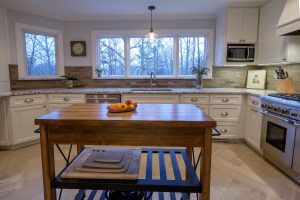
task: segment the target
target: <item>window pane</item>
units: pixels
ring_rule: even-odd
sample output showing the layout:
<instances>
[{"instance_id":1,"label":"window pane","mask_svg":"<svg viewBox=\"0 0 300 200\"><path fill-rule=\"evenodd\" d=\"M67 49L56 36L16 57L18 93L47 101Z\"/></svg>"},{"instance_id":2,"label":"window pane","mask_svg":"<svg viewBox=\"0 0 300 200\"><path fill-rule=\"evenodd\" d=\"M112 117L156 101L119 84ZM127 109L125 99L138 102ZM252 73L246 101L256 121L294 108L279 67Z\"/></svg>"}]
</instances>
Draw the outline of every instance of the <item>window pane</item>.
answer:
<instances>
[{"instance_id":1,"label":"window pane","mask_svg":"<svg viewBox=\"0 0 300 200\"><path fill-rule=\"evenodd\" d=\"M204 37L179 37L179 71L180 75L192 75L192 67L197 66L205 67L207 66L206 43L206 38Z\"/></svg>"},{"instance_id":2,"label":"window pane","mask_svg":"<svg viewBox=\"0 0 300 200\"><path fill-rule=\"evenodd\" d=\"M124 75L125 73L124 44L124 39L122 38L99 38L98 43L99 55L97 56L101 59L98 59L98 65L102 70L102 75L108 76L111 75Z\"/></svg>"},{"instance_id":3,"label":"window pane","mask_svg":"<svg viewBox=\"0 0 300 200\"><path fill-rule=\"evenodd\" d=\"M155 41L148 38L130 38L130 75L148 75L152 71L158 75L173 75L173 43L174 39L170 37L164 37L162 38L156 38Z\"/></svg>"},{"instance_id":4,"label":"window pane","mask_svg":"<svg viewBox=\"0 0 300 200\"><path fill-rule=\"evenodd\" d=\"M56 50L56 41L54 36L45 35L30 33L25 33L25 42L27 70L27 75L32 76L53 76L57 75L57 71Z\"/></svg>"}]
</instances>

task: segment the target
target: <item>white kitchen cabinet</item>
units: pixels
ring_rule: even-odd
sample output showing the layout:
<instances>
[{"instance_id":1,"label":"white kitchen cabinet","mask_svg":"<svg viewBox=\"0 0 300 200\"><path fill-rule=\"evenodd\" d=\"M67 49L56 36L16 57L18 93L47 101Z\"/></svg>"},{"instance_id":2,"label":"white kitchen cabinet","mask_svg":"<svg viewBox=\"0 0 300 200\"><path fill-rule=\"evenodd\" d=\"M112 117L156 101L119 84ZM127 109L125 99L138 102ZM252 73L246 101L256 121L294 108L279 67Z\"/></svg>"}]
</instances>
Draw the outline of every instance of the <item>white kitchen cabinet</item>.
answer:
<instances>
[{"instance_id":1,"label":"white kitchen cabinet","mask_svg":"<svg viewBox=\"0 0 300 200\"><path fill-rule=\"evenodd\" d=\"M8 127L10 138L9 145L15 147L38 142L39 134L34 132L40 127L34 125L34 120L38 117L42 115L47 113L46 100L46 95L42 94L32 95L15 96L9 97L8 114Z\"/></svg>"},{"instance_id":2,"label":"white kitchen cabinet","mask_svg":"<svg viewBox=\"0 0 300 200\"><path fill-rule=\"evenodd\" d=\"M227 62L226 58L227 52L227 44L231 43L238 44L243 44L245 43L250 44L254 44L257 46L258 31L259 7L229 7L223 9L217 14L216 25L216 37L215 60L215 66L234 65L246 65L250 63L245 63Z\"/></svg>"},{"instance_id":3,"label":"white kitchen cabinet","mask_svg":"<svg viewBox=\"0 0 300 200\"><path fill-rule=\"evenodd\" d=\"M135 101L139 104L178 104L179 102L179 95L167 94L123 94L122 97L122 102L124 102L126 100L130 100Z\"/></svg>"},{"instance_id":4,"label":"white kitchen cabinet","mask_svg":"<svg viewBox=\"0 0 300 200\"><path fill-rule=\"evenodd\" d=\"M260 97L248 96L248 103L246 116L245 127L245 140L253 147L257 150L260 150L261 130L262 122L262 115L259 111L260 105Z\"/></svg>"},{"instance_id":5,"label":"white kitchen cabinet","mask_svg":"<svg viewBox=\"0 0 300 200\"><path fill-rule=\"evenodd\" d=\"M228 8L227 11L227 17L226 38L226 42L229 43L257 43L258 28L259 8Z\"/></svg>"},{"instance_id":6,"label":"white kitchen cabinet","mask_svg":"<svg viewBox=\"0 0 300 200\"><path fill-rule=\"evenodd\" d=\"M0 91L6 91L10 90L9 77L9 71L8 67L9 61L9 51L8 38L7 13L7 9L3 6L0 5Z\"/></svg>"},{"instance_id":7,"label":"white kitchen cabinet","mask_svg":"<svg viewBox=\"0 0 300 200\"><path fill-rule=\"evenodd\" d=\"M279 0L272 0L267 3L261 7L260 15L259 36L259 60L258 64L262 65L267 64L273 64L296 63L300 63L300 36L277 36L276 34L277 24L285 4L285 1Z\"/></svg>"},{"instance_id":8,"label":"white kitchen cabinet","mask_svg":"<svg viewBox=\"0 0 300 200\"><path fill-rule=\"evenodd\" d=\"M209 113L209 94L183 94L181 95L180 96L180 104L193 104L200 108L203 111L207 114Z\"/></svg>"},{"instance_id":9,"label":"white kitchen cabinet","mask_svg":"<svg viewBox=\"0 0 300 200\"><path fill-rule=\"evenodd\" d=\"M5 97L0 97L0 146L8 146L9 144L9 137L7 127L7 115L6 102Z\"/></svg>"},{"instance_id":10,"label":"white kitchen cabinet","mask_svg":"<svg viewBox=\"0 0 300 200\"><path fill-rule=\"evenodd\" d=\"M48 97L48 111L50 112L62 109L63 108L69 107L71 105L78 103L84 103L86 102L85 98L85 94L49 94Z\"/></svg>"}]
</instances>

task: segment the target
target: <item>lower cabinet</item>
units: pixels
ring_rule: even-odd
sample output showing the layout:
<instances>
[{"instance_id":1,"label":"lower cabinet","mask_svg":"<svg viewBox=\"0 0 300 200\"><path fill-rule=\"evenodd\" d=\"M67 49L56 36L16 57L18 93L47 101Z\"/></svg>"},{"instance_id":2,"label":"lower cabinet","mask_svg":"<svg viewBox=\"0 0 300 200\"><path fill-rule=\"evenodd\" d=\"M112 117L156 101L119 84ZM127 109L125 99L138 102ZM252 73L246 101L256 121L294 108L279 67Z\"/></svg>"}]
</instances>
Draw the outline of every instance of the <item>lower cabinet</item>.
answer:
<instances>
[{"instance_id":1,"label":"lower cabinet","mask_svg":"<svg viewBox=\"0 0 300 200\"><path fill-rule=\"evenodd\" d=\"M247 110L245 130L245 140L252 146L258 150L260 150L261 131L262 121L262 115L258 110L257 108L250 107L248 106Z\"/></svg>"},{"instance_id":2,"label":"lower cabinet","mask_svg":"<svg viewBox=\"0 0 300 200\"><path fill-rule=\"evenodd\" d=\"M217 126L216 128L221 135L220 137L223 139L225 138L228 139L235 139L237 137L238 125L237 123L227 122L217 122ZM217 133L214 129L213 132L213 133ZM217 136L216 138L218 138Z\"/></svg>"},{"instance_id":3,"label":"lower cabinet","mask_svg":"<svg viewBox=\"0 0 300 200\"><path fill-rule=\"evenodd\" d=\"M199 95L193 94L184 94L180 95L180 103L183 104L193 104L195 105L207 114L209 114L209 94L197 94Z\"/></svg>"},{"instance_id":4,"label":"lower cabinet","mask_svg":"<svg viewBox=\"0 0 300 200\"><path fill-rule=\"evenodd\" d=\"M5 146L9 145L9 136L7 126L7 110L5 105L6 105L5 97L1 97L3 98L0 98L0 146Z\"/></svg>"},{"instance_id":5,"label":"lower cabinet","mask_svg":"<svg viewBox=\"0 0 300 200\"><path fill-rule=\"evenodd\" d=\"M48 97L48 111L50 112L62 109L63 108L65 108L77 103L84 103L86 102L84 94L49 94Z\"/></svg>"}]
</instances>

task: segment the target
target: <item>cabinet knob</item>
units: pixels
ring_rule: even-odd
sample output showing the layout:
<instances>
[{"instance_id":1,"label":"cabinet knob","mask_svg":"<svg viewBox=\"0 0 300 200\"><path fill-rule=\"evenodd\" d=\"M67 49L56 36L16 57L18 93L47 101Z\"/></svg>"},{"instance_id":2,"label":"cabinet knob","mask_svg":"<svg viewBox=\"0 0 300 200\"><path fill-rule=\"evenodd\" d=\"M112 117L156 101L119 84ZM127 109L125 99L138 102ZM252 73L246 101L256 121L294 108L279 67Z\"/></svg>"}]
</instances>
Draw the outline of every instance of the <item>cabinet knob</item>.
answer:
<instances>
[{"instance_id":1,"label":"cabinet knob","mask_svg":"<svg viewBox=\"0 0 300 200\"><path fill-rule=\"evenodd\" d=\"M283 61L287 61L287 58L283 57L285 58L282 58Z\"/></svg>"},{"instance_id":2,"label":"cabinet knob","mask_svg":"<svg viewBox=\"0 0 300 200\"><path fill-rule=\"evenodd\" d=\"M198 98L194 98L196 97L192 98L191 99L192 102L197 102L198 100Z\"/></svg>"},{"instance_id":3,"label":"cabinet knob","mask_svg":"<svg viewBox=\"0 0 300 200\"><path fill-rule=\"evenodd\" d=\"M244 42L246 42L245 38L243 41Z\"/></svg>"},{"instance_id":4,"label":"cabinet knob","mask_svg":"<svg viewBox=\"0 0 300 200\"><path fill-rule=\"evenodd\" d=\"M64 97L63 100L66 101L70 101L70 97Z\"/></svg>"},{"instance_id":5,"label":"cabinet knob","mask_svg":"<svg viewBox=\"0 0 300 200\"><path fill-rule=\"evenodd\" d=\"M224 98L220 100L223 102L224 102L224 103L229 101L229 99L228 98Z\"/></svg>"},{"instance_id":6,"label":"cabinet knob","mask_svg":"<svg viewBox=\"0 0 300 200\"><path fill-rule=\"evenodd\" d=\"M29 99L25 99L24 102L26 103L30 103L34 101L34 99L28 98Z\"/></svg>"},{"instance_id":7,"label":"cabinet knob","mask_svg":"<svg viewBox=\"0 0 300 200\"><path fill-rule=\"evenodd\" d=\"M221 117L222 115L224 117L229 115L229 113L228 112L225 112L221 113Z\"/></svg>"},{"instance_id":8,"label":"cabinet knob","mask_svg":"<svg viewBox=\"0 0 300 200\"><path fill-rule=\"evenodd\" d=\"M223 133L227 133L229 131L226 129L221 129L220 132Z\"/></svg>"},{"instance_id":9,"label":"cabinet knob","mask_svg":"<svg viewBox=\"0 0 300 200\"><path fill-rule=\"evenodd\" d=\"M256 101L252 101L252 104L256 105L260 104Z\"/></svg>"}]
</instances>

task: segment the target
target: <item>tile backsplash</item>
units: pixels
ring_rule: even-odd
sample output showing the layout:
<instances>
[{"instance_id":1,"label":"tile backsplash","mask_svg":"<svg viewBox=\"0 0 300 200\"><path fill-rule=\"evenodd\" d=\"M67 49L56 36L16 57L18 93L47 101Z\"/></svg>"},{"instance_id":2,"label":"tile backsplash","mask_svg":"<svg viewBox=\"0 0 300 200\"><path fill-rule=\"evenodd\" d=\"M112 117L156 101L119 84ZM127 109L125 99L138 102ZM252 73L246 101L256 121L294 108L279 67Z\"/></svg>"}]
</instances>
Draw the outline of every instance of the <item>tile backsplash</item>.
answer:
<instances>
[{"instance_id":1,"label":"tile backsplash","mask_svg":"<svg viewBox=\"0 0 300 200\"><path fill-rule=\"evenodd\" d=\"M221 88L244 88L246 84L247 72L250 69L267 69L267 80L266 89L275 89L274 82L274 70L277 66L260 67L256 66L251 66L247 67L213 67L213 79L208 79L204 80L204 87L208 88L212 88L216 87ZM119 87L123 88L138 87L149 87L149 79L92 79L92 67L88 66L76 67L67 66L65 69L66 74L73 72L79 80L75 82L75 86L80 87ZM61 80L18 80L18 65L9 65L11 90L47 88L60 88L65 87ZM189 88L195 86L195 79L157 79L157 87L166 87ZM300 65L287 65L282 67L289 72L290 76L294 79L296 90L300 91Z\"/></svg>"}]
</instances>

